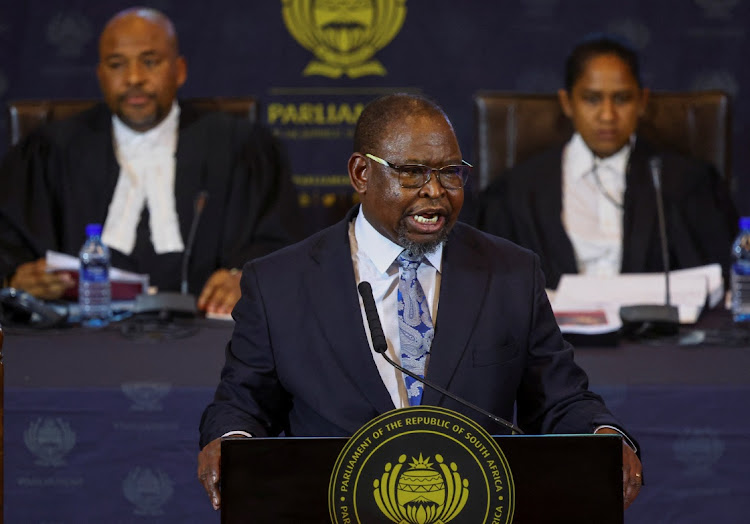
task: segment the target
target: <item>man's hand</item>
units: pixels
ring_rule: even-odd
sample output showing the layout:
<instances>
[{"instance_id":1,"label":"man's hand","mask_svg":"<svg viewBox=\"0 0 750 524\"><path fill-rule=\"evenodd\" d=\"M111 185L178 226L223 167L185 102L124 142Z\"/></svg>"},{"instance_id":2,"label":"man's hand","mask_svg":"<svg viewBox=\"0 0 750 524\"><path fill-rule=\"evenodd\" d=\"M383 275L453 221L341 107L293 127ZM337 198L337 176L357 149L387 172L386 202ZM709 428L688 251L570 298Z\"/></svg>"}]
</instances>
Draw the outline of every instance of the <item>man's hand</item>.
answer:
<instances>
[{"instance_id":1,"label":"man's hand","mask_svg":"<svg viewBox=\"0 0 750 524\"><path fill-rule=\"evenodd\" d=\"M198 308L211 313L226 314L230 313L239 299L241 294L240 287L241 271L234 269L230 270L224 269L219 269L211 275L204 287L198 300Z\"/></svg>"},{"instance_id":2,"label":"man's hand","mask_svg":"<svg viewBox=\"0 0 750 524\"><path fill-rule=\"evenodd\" d=\"M46 264L45 259L41 258L35 261L25 263L19 266L9 283L10 286L25 291L38 298L46 300L51 300L60 298L66 290L74 286L75 282L68 273L54 273L46 272Z\"/></svg>"},{"instance_id":3,"label":"man's hand","mask_svg":"<svg viewBox=\"0 0 750 524\"><path fill-rule=\"evenodd\" d=\"M221 438L217 438L205 446L198 456L198 477L205 490L209 496L214 510L219 510L221 501L219 489L220 471L221 443Z\"/></svg>"},{"instance_id":4,"label":"man's hand","mask_svg":"<svg viewBox=\"0 0 750 524\"><path fill-rule=\"evenodd\" d=\"M635 453L629 445L623 440L622 446L623 448L623 486L624 508L626 509L637 497L642 484L642 466L640 461ZM610 434L621 435L620 433L610 428L600 428L595 432L598 434Z\"/></svg>"}]
</instances>

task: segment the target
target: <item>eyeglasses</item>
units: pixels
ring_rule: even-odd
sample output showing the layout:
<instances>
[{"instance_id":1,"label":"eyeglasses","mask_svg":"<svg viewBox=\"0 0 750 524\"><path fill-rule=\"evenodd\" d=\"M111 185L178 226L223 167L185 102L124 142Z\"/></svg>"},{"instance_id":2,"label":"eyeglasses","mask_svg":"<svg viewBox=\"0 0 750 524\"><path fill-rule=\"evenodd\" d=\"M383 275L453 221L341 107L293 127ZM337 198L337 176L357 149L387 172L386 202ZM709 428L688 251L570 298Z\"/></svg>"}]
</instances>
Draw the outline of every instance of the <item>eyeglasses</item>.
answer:
<instances>
[{"instance_id":1,"label":"eyeglasses","mask_svg":"<svg viewBox=\"0 0 750 524\"><path fill-rule=\"evenodd\" d=\"M471 172L473 166L463 159L461 165L450 165L439 168L435 168L420 164L412 164L396 165L374 155L367 153L365 156L385 166L397 171L401 187L406 188L421 188L430 181L432 172L436 172L437 179L444 189L454 190L463 188Z\"/></svg>"}]
</instances>

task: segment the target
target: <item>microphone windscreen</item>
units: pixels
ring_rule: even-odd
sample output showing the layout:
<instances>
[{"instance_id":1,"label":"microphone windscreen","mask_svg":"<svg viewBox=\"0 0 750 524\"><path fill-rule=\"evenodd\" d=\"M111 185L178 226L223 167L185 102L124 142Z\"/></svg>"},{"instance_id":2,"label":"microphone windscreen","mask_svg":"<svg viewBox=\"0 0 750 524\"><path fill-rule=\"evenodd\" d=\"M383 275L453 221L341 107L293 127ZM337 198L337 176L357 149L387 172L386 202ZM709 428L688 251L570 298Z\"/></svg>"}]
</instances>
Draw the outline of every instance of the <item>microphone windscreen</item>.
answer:
<instances>
[{"instance_id":1,"label":"microphone windscreen","mask_svg":"<svg viewBox=\"0 0 750 524\"><path fill-rule=\"evenodd\" d=\"M365 280L358 285L358 290L362 299L367 320L370 331L373 347L376 352L383 353L387 350L387 342L381 324L377 310L370 283Z\"/></svg>"}]
</instances>

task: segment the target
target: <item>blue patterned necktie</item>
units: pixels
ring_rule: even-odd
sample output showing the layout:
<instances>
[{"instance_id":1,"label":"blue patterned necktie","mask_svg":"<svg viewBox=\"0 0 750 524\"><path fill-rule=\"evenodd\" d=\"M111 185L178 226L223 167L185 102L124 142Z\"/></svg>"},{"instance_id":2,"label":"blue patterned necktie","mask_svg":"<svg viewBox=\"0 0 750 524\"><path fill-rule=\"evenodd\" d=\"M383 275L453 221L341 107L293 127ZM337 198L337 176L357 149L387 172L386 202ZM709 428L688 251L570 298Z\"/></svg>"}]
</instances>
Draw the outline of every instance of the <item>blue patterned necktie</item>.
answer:
<instances>
[{"instance_id":1,"label":"blue patterned necktie","mask_svg":"<svg viewBox=\"0 0 750 524\"><path fill-rule=\"evenodd\" d=\"M423 257L415 257L405 250L398 256L398 262L401 268L398 291L398 308L401 362L403 367L421 377L425 377L425 370L430 348L434 335L434 328L426 298L422 287L417 278L417 269ZM410 406L420 405L423 391L423 385L409 376L404 376Z\"/></svg>"}]
</instances>

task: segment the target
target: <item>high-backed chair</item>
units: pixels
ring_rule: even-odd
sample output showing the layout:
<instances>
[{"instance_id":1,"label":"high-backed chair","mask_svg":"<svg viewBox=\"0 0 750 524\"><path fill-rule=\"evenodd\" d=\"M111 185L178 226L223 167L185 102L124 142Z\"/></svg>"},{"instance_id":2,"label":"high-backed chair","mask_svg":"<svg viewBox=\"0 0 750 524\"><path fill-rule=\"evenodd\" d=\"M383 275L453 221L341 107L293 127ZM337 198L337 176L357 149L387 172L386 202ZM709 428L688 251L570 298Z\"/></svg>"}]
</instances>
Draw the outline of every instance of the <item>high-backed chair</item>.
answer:
<instances>
[{"instance_id":1,"label":"high-backed chair","mask_svg":"<svg viewBox=\"0 0 750 524\"><path fill-rule=\"evenodd\" d=\"M48 99L50 100L22 100L10 101L7 105L9 128L9 138L11 147L39 126L45 123L66 118L92 107L100 100ZM229 113L253 122L257 119L259 110L257 100L253 97L203 97L197 98L185 99L201 111L217 111Z\"/></svg>"},{"instance_id":2,"label":"high-backed chair","mask_svg":"<svg viewBox=\"0 0 750 524\"><path fill-rule=\"evenodd\" d=\"M479 189L485 188L494 177L527 158L569 138L573 131L572 125L562 111L556 94L529 94L494 92L480 92L474 96L476 127L476 157ZM720 91L701 91L697 92L652 92L645 113L639 122L638 133L656 145L710 162L729 182L730 170L730 144L731 128L729 95Z\"/></svg>"}]
</instances>

